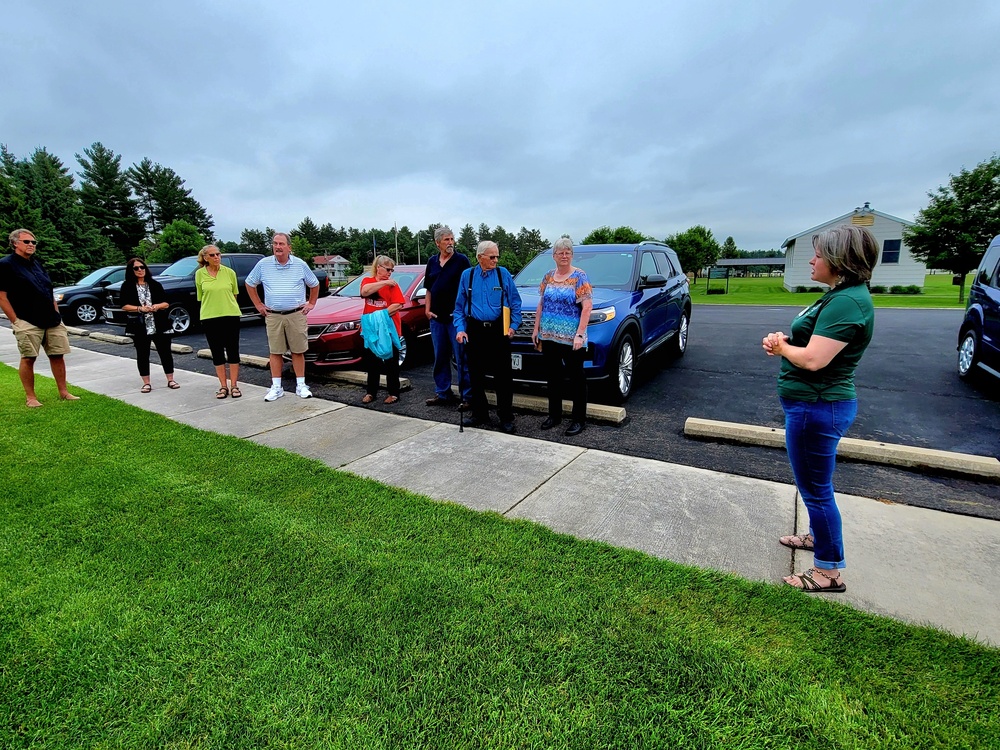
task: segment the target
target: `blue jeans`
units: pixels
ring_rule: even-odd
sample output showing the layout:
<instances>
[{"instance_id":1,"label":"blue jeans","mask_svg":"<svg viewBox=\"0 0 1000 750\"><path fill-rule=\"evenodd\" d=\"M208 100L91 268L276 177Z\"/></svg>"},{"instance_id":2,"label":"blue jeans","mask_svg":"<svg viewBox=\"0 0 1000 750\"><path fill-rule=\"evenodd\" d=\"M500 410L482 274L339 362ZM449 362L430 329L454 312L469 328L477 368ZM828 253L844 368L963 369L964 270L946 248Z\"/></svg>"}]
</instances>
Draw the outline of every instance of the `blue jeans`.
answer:
<instances>
[{"instance_id":1,"label":"blue jeans","mask_svg":"<svg viewBox=\"0 0 1000 750\"><path fill-rule=\"evenodd\" d=\"M815 403L779 398L785 414L786 446L796 485L808 510L810 531L814 539L814 566L819 569L832 570L845 567L841 514L835 500L832 478L835 468L837 445L855 419L857 412L857 399L828 402L819 400Z\"/></svg>"},{"instance_id":2,"label":"blue jeans","mask_svg":"<svg viewBox=\"0 0 1000 750\"><path fill-rule=\"evenodd\" d=\"M458 364L459 388L464 401L471 402L472 392L467 360L463 345L456 343L455 338L457 332L454 324L450 319L446 324L433 318L429 320L434 356L433 372L436 395L442 398L451 398L452 374L451 362L453 353Z\"/></svg>"}]
</instances>

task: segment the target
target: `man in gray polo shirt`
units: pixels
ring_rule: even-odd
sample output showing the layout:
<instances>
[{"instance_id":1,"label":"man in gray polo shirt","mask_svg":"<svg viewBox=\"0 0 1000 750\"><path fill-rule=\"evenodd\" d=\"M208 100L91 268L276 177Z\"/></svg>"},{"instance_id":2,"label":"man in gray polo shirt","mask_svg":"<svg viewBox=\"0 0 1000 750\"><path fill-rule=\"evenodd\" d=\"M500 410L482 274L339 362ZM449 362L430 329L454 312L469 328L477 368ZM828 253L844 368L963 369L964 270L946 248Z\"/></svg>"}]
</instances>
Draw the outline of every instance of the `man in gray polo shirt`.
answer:
<instances>
[{"instance_id":1,"label":"man in gray polo shirt","mask_svg":"<svg viewBox=\"0 0 1000 750\"><path fill-rule=\"evenodd\" d=\"M296 377L296 395L302 398L310 398L312 394L305 382L305 353L308 348L307 315L315 306L319 292L319 280L305 262L291 255L290 238L286 233L275 233L272 242L273 256L261 259L247 277L246 286L249 297L258 311L265 319L269 349L269 362L273 385L265 396L265 401L274 401L284 395L281 378L285 350L291 353L293 371ZM257 290L258 283L264 286L264 303L260 299ZM308 301L305 296L307 286L309 290Z\"/></svg>"}]
</instances>

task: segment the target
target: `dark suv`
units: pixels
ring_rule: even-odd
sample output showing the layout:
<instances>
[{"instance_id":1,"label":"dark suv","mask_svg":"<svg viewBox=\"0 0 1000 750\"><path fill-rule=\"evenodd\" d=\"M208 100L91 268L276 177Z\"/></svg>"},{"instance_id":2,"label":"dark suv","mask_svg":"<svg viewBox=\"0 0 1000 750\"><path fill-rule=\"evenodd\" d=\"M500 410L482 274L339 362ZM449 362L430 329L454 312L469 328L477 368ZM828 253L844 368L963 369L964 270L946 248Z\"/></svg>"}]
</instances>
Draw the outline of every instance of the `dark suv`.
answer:
<instances>
[{"instance_id":1,"label":"dark suv","mask_svg":"<svg viewBox=\"0 0 1000 750\"><path fill-rule=\"evenodd\" d=\"M588 347L584 366L587 379L603 382L612 401L623 402L631 394L637 360L656 351L664 351L673 356L683 355L687 345L691 306L688 281L673 250L662 243L643 242L638 244L582 245L574 247L573 265L586 271L593 289L593 308L588 325ZM539 296L538 287L546 272L555 268L551 249L536 256L514 278L522 299L522 322L512 343L512 363L516 382L545 383L541 354L534 350L531 338Z\"/></svg>"},{"instance_id":2,"label":"dark suv","mask_svg":"<svg viewBox=\"0 0 1000 750\"><path fill-rule=\"evenodd\" d=\"M970 289L965 316L959 333L958 346L958 375L963 378L970 378L979 367L1000 379L1000 234L991 241L983 256Z\"/></svg>"},{"instance_id":3,"label":"dark suv","mask_svg":"<svg viewBox=\"0 0 1000 750\"><path fill-rule=\"evenodd\" d=\"M175 333L186 333L197 327L200 319L200 303L197 299L195 273L199 267L197 256L191 256L175 261L156 278L162 284L170 306L167 313ZM222 263L237 272L238 294L237 300L243 316L258 316L257 311L250 300L245 287L246 278L263 255L258 254L228 253L222 256ZM108 288L108 303L104 309L104 314L108 323L124 326L128 315L120 309L120 283ZM320 297L329 295L329 278L323 270L313 270L320 283Z\"/></svg>"},{"instance_id":4,"label":"dark suv","mask_svg":"<svg viewBox=\"0 0 1000 750\"><path fill-rule=\"evenodd\" d=\"M106 287L124 280L125 266L119 265L101 268L93 271L73 285L54 288L54 298L58 306L64 322L68 324L83 324L97 322L101 316L101 311L106 301ZM159 274L170 265L166 263L148 263L151 275Z\"/></svg>"}]
</instances>

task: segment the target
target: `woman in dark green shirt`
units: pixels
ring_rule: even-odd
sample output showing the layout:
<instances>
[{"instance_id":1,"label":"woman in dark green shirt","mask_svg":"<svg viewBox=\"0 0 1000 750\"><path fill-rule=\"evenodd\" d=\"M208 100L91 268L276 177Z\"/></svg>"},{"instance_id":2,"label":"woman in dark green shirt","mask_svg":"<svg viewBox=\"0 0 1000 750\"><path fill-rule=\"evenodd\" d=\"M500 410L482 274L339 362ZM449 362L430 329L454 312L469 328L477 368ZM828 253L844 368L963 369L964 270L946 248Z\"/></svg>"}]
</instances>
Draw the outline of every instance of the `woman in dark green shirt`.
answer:
<instances>
[{"instance_id":1,"label":"woman in dark green shirt","mask_svg":"<svg viewBox=\"0 0 1000 750\"><path fill-rule=\"evenodd\" d=\"M874 310L867 284L879 255L878 243L868 229L847 224L813 236L812 279L832 287L821 299L801 312L792 323L790 336L781 332L769 333L762 342L766 354L782 358L777 390L786 418L786 445L796 485L809 513L809 533L780 537L780 543L791 548L814 551L814 567L784 578L786 584L814 593L839 593L847 590L840 571L845 565L841 515L835 498L832 480L838 443L855 419L857 407L854 372L871 339L874 327Z\"/></svg>"}]
</instances>

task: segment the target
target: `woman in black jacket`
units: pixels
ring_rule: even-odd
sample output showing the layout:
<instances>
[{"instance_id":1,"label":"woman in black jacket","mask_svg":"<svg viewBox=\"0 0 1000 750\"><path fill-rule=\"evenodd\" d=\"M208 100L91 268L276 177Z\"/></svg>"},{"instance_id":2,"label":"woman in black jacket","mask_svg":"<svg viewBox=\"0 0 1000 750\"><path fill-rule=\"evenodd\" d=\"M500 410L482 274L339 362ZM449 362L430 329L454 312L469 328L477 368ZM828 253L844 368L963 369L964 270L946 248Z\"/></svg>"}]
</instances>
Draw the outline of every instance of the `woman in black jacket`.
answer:
<instances>
[{"instance_id":1,"label":"woman in black jacket","mask_svg":"<svg viewBox=\"0 0 1000 750\"><path fill-rule=\"evenodd\" d=\"M162 285L151 277L144 261L133 257L126 265L125 279L120 291L122 309L129 314L125 333L133 338L136 351L138 371L143 381L141 393L149 393L152 388L150 381L150 343L154 343L170 389L176 389L181 386L173 378L174 367L170 338L172 327L166 313L169 306Z\"/></svg>"}]
</instances>

